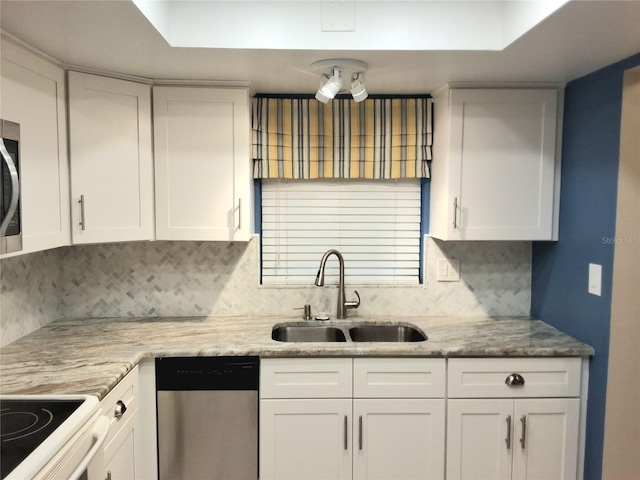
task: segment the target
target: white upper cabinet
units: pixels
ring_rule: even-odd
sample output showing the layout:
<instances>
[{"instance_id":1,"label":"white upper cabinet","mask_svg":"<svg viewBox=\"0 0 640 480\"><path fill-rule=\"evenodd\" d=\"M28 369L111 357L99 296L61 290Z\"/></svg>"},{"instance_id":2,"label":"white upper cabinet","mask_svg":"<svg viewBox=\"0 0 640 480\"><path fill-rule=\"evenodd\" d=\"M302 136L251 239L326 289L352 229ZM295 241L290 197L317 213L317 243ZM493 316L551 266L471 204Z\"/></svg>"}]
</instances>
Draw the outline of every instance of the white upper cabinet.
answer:
<instances>
[{"instance_id":1,"label":"white upper cabinet","mask_svg":"<svg viewBox=\"0 0 640 480\"><path fill-rule=\"evenodd\" d=\"M144 240L152 240L154 236L153 197L153 172L150 85L69 71L69 92L72 238L74 244Z\"/></svg>"},{"instance_id":2,"label":"white upper cabinet","mask_svg":"<svg viewBox=\"0 0 640 480\"><path fill-rule=\"evenodd\" d=\"M69 217L69 177L66 142L66 125L64 73L62 69L4 38L2 38L1 118L20 124L21 170L20 174L22 193L21 203L23 240L23 250L14 254L35 252L70 244Z\"/></svg>"},{"instance_id":3,"label":"white upper cabinet","mask_svg":"<svg viewBox=\"0 0 640 480\"><path fill-rule=\"evenodd\" d=\"M557 89L452 89L445 87L434 93L434 153L432 165L430 227L430 235L445 240L551 240L557 238L557 221L559 173L556 162Z\"/></svg>"},{"instance_id":4,"label":"white upper cabinet","mask_svg":"<svg viewBox=\"0 0 640 480\"><path fill-rule=\"evenodd\" d=\"M161 240L248 240L252 230L252 184L250 150L249 95L246 89L198 87L154 87L154 120L156 211L156 239Z\"/></svg>"}]
</instances>

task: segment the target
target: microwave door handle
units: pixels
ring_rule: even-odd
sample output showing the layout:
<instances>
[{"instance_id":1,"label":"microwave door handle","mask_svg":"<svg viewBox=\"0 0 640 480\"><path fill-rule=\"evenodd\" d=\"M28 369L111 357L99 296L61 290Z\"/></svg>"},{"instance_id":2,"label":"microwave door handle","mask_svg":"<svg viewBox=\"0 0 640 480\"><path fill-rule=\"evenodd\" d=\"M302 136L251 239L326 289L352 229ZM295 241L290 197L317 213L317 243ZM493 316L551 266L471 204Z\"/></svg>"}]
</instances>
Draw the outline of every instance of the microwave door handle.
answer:
<instances>
[{"instance_id":1,"label":"microwave door handle","mask_svg":"<svg viewBox=\"0 0 640 480\"><path fill-rule=\"evenodd\" d=\"M0 236L4 236L7 229L14 215L18 205L19 195L19 188L20 190L17 168L7 149L3 139L0 139L0 154L8 169L10 177L12 192L8 210L7 211L5 216L0 225Z\"/></svg>"}]
</instances>

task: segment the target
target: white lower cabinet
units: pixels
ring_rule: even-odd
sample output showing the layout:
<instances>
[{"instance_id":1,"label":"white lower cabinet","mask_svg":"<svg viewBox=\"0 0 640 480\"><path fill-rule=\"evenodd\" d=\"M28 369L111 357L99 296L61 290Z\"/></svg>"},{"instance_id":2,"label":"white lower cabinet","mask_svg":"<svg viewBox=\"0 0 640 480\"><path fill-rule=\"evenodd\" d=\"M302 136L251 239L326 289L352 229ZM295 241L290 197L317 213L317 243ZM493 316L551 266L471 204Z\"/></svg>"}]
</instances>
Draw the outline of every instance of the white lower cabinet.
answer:
<instances>
[{"instance_id":1,"label":"white lower cabinet","mask_svg":"<svg viewBox=\"0 0 640 480\"><path fill-rule=\"evenodd\" d=\"M105 462L105 480L134 480L139 477L139 425L138 406L139 402L138 387L138 366L131 370L101 402L102 413L108 417L111 423L109 433L105 442L104 454Z\"/></svg>"},{"instance_id":2,"label":"white lower cabinet","mask_svg":"<svg viewBox=\"0 0 640 480\"><path fill-rule=\"evenodd\" d=\"M352 479L352 436L351 432L352 414L352 399L270 399L260 401L260 479L289 479L293 480L312 479Z\"/></svg>"},{"instance_id":3,"label":"white lower cabinet","mask_svg":"<svg viewBox=\"0 0 640 480\"><path fill-rule=\"evenodd\" d=\"M580 358L562 359L449 359L449 394L447 420L447 479L528 479L575 479L577 475L580 407ZM515 380L508 385L508 377L516 375ZM467 396L471 398L451 398L456 396Z\"/></svg>"},{"instance_id":4,"label":"white lower cabinet","mask_svg":"<svg viewBox=\"0 0 640 480\"><path fill-rule=\"evenodd\" d=\"M423 479L444 478L445 401L444 397L445 359L353 359L337 358L333 359L263 359L261 363L260 438L260 479L267 479Z\"/></svg>"},{"instance_id":5,"label":"white lower cabinet","mask_svg":"<svg viewBox=\"0 0 640 480\"><path fill-rule=\"evenodd\" d=\"M579 410L580 400L576 398L570 399L544 399L516 400L514 408L514 430L517 429L518 433L515 437L516 443L513 450L513 478L522 479L571 479L576 478L577 469L579 420Z\"/></svg>"},{"instance_id":6,"label":"white lower cabinet","mask_svg":"<svg viewBox=\"0 0 640 480\"><path fill-rule=\"evenodd\" d=\"M444 399L353 399L354 421L353 437L356 444L353 448L353 479L436 479L444 477L444 467L445 403Z\"/></svg>"}]
</instances>

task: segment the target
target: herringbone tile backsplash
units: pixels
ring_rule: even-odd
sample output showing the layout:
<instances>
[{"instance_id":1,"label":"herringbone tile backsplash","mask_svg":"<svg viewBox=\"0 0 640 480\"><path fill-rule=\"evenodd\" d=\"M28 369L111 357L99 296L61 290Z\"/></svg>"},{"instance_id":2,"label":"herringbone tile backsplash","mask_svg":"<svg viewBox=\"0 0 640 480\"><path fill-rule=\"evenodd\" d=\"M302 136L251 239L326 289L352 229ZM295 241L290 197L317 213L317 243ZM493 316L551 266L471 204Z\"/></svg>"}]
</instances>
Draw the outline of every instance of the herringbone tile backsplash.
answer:
<instances>
[{"instance_id":1,"label":"herringbone tile backsplash","mask_svg":"<svg viewBox=\"0 0 640 480\"><path fill-rule=\"evenodd\" d=\"M4 345L33 331L49 323L59 316L59 249L2 259L0 264L0 346Z\"/></svg>"},{"instance_id":2,"label":"herringbone tile backsplash","mask_svg":"<svg viewBox=\"0 0 640 480\"><path fill-rule=\"evenodd\" d=\"M314 312L335 313L336 286L264 287L259 285L259 238L254 238L249 243L207 242L141 242L76 246L2 260L2 345L58 317L245 315L300 315L293 309L309 303ZM531 242L442 242L427 238L425 248L426 264L425 285L397 287L357 286L363 303L351 316L384 315L529 315L530 306ZM436 264L439 257L458 258L461 262L461 282L436 282ZM352 287L347 286L347 297L353 297Z\"/></svg>"}]
</instances>

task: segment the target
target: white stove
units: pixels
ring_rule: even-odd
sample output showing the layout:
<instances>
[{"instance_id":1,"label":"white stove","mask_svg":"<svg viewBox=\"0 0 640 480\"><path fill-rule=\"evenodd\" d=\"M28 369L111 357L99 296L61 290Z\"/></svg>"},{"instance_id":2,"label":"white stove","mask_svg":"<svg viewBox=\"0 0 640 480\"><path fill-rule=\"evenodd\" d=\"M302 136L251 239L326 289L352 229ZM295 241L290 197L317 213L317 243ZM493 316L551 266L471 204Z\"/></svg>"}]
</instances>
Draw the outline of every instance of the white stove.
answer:
<instances>
[{"instance_id":1,"label":"white stove","mask_svg":"<svg viewBox=\"0 0 640 480\"><path fill-rule=\"evenodd\" d=\"M97 398L89 395L0 395L0 476L1 480L56 479L104 479L104 461L102 451L102 445L108 433L109 425L108 419L99 413L99 402Z\"/></svg>"}]
</instances>

